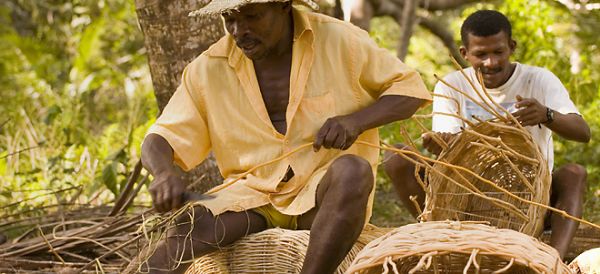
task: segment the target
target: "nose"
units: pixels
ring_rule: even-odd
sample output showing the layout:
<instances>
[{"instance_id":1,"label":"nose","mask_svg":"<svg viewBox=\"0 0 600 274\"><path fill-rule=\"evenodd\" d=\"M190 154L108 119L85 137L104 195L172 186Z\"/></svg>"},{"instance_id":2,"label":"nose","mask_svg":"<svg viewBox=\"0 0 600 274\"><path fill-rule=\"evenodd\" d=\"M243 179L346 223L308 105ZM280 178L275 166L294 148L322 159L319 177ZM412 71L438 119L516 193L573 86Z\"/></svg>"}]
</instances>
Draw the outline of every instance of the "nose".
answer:
<instances>
[{"instance_id":1,"label":"nose","mask_svg":"<svg viewBox=\"0 0 600 274\"><path fill-rule=\"evenodd\" d=\"M483 60L482 65L487 68L494 68L498 66L498 59L492 56L488 56L487 58Z\"/></svg>"}]
</instances>

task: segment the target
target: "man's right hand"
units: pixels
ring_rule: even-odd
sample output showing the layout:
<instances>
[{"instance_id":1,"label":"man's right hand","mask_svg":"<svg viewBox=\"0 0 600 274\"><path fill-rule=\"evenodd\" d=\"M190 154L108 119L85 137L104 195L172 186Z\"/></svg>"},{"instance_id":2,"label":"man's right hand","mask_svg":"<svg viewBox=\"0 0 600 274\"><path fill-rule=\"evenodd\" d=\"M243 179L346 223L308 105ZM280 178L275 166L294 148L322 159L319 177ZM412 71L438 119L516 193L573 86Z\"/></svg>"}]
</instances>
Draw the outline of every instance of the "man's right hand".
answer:
<instances>
[{"instance_id":1,"label":"man's right hand","mask_svg":"<svg viewBox=\"0 0 600 274\"><path fill-rule=\"evenodd\" d=\"M442 149L442 148L441 144L438 144L433 136L434 135L441 139L447 144L457 135L455 134L454 134L446 132L427 132L429 133L425 133L422 137L423 141L423 147L425 148L431 153L435 155L439 155L441 153Z\"/></svg>"},{"instance_id":2,"label":"man's right hand","mask_svg":"<svg viewBox=\"0 0 600 274\"><path fill-rule=\"evenodd\" d=\"M185 203L184 194L186 188L185 184L175 171L171 171L163 173L157 175L149 188L152 197L154 208L159 212L166 212L171 210L180 208Z\"/></svg>"}]
</instances>

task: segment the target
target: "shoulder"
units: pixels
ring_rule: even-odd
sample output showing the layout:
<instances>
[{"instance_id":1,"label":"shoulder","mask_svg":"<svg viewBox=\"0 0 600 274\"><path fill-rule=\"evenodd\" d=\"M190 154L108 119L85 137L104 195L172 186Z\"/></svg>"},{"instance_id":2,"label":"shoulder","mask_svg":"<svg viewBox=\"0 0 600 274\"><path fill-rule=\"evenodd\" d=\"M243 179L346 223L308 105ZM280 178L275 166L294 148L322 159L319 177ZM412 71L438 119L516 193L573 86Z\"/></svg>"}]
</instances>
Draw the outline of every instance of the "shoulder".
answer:
<instances>
[{"instance_id":1,"label":"shoulder","mask_svg":"<svg viewBox=\"0 0 600 274\"><path fill-rule=\"evenodd\" d=\"M364 30L348 22L340 20L336 18L318 13L312 12L306 12L305 14L310 22L316 37L331 39L352 40L371 40L368 33Z\"/></svg>"},{"instance_id":2,"label":"shoulder","mask_svg":"<svg viewBox=\"0 0 600 274\"><path fill-rule=\"evenodd\" d=\"M209 70L215 66L221 66L227 63L230 52L235 45L235 44L228 34L223 37L213 44L206 50L189 63L187 67L188 70Z\"/></svg>"},{"instance_id":3,"label":"shoulder","mask_svg":"<svg viewBox=\"0 0 600 274\"><path fill-rule=\"evenodd\" d=\"M535 66L524 64L517 63L518 66L520 66L521 72L522 75L529 79L536 79L542 81L554 80L558 80L558 77L552 72L546 68Z\"/></svg>"},{"instance_id":4,"label":"shoulder","mask_svg":"<svg viewBox=\"0 0 600 274\"><path fill-rule=\"evenodd\" d=\"M448 74L443 77L443 80L451 84L458 85L467 84L467 79L463 76L462 72L457 70ZM467 75L471 76L475 73L473 73L473 69L474 68L470 67L463 70ZM439 82L437 83L443 85L443 83Z\"/></svg>"}]
</instances>

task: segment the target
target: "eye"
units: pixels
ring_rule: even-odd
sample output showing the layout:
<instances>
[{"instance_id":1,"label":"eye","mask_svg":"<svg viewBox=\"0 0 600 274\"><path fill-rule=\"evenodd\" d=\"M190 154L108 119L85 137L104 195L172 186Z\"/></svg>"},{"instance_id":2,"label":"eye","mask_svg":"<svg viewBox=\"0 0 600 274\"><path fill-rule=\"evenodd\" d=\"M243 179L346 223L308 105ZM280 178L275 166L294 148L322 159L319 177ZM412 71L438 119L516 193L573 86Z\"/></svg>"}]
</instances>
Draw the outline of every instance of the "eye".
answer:
<instances>
[{"instance_id":1,"label":"eye","mask_svg":"<svg viewBox=\"0 0 600 274\"><path fill-rule=\"evenodd\" d=\"M248 20L255 20L259 18L258 14L252 13L254 14L249 14L245 15L245 18Z\"/></svg>"}]
</instances>

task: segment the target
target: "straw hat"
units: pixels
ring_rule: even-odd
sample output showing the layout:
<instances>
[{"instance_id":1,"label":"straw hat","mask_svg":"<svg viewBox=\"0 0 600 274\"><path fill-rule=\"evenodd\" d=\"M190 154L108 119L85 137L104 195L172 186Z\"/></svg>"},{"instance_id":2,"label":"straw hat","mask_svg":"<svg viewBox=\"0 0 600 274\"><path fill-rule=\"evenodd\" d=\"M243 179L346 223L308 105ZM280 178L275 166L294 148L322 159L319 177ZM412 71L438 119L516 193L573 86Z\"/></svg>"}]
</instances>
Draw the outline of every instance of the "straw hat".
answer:
<instances>
[{"instance_id":1,"label":"straw hat","mask_svg":"<svg viewBox=\"0 0 600 274\"><path fill-rule=\"evenodd\" d=\"M197 10L190 12L189 15L193 17L198 16L203 16L219 14L230 10L234 10L248 4L260 3L279 2L283 2L292 1L299 4L306 6L314 10L318 10L319 8L318 4L317 4L311 0L213 0L205 6Z\"/></svg>"}]
</instances>

